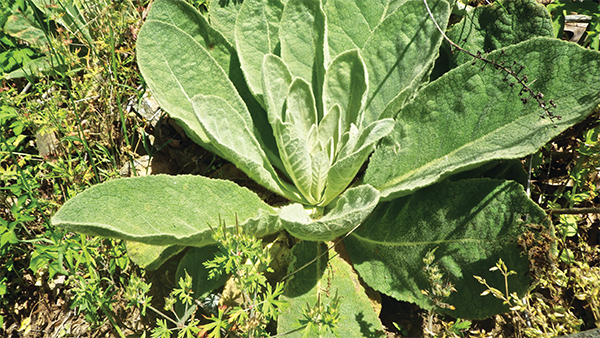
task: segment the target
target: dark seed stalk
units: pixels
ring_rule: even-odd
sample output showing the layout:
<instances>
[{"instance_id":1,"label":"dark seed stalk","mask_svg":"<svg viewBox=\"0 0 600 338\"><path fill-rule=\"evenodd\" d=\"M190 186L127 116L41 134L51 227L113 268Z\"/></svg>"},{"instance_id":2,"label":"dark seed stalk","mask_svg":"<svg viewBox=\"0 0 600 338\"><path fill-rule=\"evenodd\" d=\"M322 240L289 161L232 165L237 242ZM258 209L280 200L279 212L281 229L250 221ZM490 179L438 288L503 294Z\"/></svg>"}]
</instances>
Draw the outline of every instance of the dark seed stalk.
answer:
<instances>
[{"instance_id":1,"label":"dark seed stalk","mask_svg":"<svg viewBox=\"0 0 600 338\"><path fill-rule=\"evenodd\" d=\"M436 21L430 9L426 0L423 0L429 15L438 30L446 41L453 47L452 52L458 50L470 56L474 59L472 65L476 65L477 59L485 63L480 69L483 71L488 64L506 75L503 79L511 88L516 84L520 85L521 89L518 95L522 96L526 94L521 100L523 104L527 104L530 99L534 99L538 103L539 107L543 109L544 113L539 116L544 119L547 116L553 124L555 120L560 120L562 117L551 112L549 107L556 108L556 105L553 100L543 101L544 95L540 92L536 92L529 87L537 80L529 81L527 75L519 76L520 72L526 67L515 62L510 66L504 66L505 61L498 62L486 58L486 53L483 54L479 51L474 54L461 47L448 38ZM501 50L502 55L506 55L504 50ZM554 128L558 127L555 123ZM516 72L513 67L517 68ZM509 77L511 80L509 83Z\"/></svg>"}]
</instances>

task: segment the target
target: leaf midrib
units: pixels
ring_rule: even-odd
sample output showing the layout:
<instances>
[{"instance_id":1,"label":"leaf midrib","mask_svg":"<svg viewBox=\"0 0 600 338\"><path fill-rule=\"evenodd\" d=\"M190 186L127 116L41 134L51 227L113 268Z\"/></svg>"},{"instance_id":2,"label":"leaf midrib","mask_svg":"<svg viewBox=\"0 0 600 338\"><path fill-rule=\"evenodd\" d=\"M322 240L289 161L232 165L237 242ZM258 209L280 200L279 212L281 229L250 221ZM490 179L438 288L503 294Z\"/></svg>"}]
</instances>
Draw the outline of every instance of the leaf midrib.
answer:
<instances>
[{"instance_id":1,"label":"leaf midrib","mask_svg":"<svg viewBox=\"0 0 600 338\"><path fill-rule=\"evenodd\" d=\"M368 243L386 246L389 247L399 247L416 246L420 246L434 244L457 243L467 242L472 243L488 243L493 241L489 239L465 238L458 239L444 240L437 240L422 242L382 242L374 240L359 236L355 233L352 233L351 236L355 237L359 240Z\"/></svg>"},{"instance_id":2,"label":"leaf midrib","mask_svg":"<svg viewBox=\"0 0 600 338\"><path fill-rule=\"evenodd\" d=\"M514 124L520 121L531 118L531 115L524 115L514 120L508 124L504 125L500 128L495 129L490 133L485 134L470 142L466 143L462 146L448 153L441 155L423 165L409 171L404 174L393 179L377 187L381 192L388 190L412 177L416 176L414 172L425 172L426 176L418 175L422 177L437 176L437 178L425 185L429 185L436 182L441 176L450 174L456 170L476 163L481 163L497 159L506 159L506 157L497 158L493 156L487 158L483 161L476 161L462 162L456 166L448 167L452 169L442 171L437 174L431 175L429 169L435 164L441 165L442 162L460 151L477 143L486 138L499 134L507 128L511 129ZM425 186L416 186L411 189L404 189L390 192L395 193L408 190L413 190L424 187ZM520 152L515 154L512 158L517 158L521 156ZM383 198L389 196L389 194L382 193Z\"/></svg>"}]
</instances>

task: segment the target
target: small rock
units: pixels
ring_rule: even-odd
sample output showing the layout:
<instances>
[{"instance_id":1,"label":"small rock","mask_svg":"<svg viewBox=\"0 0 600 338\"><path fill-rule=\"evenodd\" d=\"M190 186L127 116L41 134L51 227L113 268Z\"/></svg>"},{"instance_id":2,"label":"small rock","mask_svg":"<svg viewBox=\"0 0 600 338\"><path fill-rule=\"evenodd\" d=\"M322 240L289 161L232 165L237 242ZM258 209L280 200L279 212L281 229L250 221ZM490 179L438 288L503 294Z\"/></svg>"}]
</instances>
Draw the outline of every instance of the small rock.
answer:
<instances>
[{"instance_id":1,"label":"small rock","mask_svg":"<svg viewBox=\"0 0 600 338\"><path fill-rule=\"evenodd\" d=\"M54 131L39 130L35 135L36 141L36 146L39 152L40 156L47 157L55 152L57 147L59 143L55 135Z\"/></svg>"},{"instance_id":2,"label":"small rock","mask_svg":"<svg viewBox=\"0 0 600 338\"><path fill-rule=\"evenodd\" d=\"M161 112L160 107L157 101L153 97L149 97L147 93L142 97L140 104L136 108L137 113L149 123L154 127L160 119Z\"/></svg>"},{"instance_id":3,"label":"small rock","mask_svg":"<svg viewBox=\"0 0 600 338\"><path fill-rule=\"evenodd\" d=\"M148 155L146 155L139 158L133 160L134 166L138 176L145 176L151 174L150 159ZM131 177L133 173L131 166L131 161L127 161L119 171L119 174L123 177Z\"/></svg>"}]
</instances>

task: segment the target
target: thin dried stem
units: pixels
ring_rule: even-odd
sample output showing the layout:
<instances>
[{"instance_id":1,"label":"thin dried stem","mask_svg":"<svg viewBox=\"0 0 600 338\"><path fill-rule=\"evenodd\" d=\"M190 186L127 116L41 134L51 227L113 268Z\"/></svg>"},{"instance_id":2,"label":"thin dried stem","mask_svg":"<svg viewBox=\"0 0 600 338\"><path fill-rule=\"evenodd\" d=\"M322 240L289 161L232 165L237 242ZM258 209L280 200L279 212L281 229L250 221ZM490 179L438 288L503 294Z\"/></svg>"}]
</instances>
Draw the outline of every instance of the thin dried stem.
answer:
<instances>
[{"instance_id":1,"label":"thin dried stem","mask_svg":"<svg viewBox=\"0 0 600 338\"><path fill-rule=\"evenodd\" d=\"M530 87L536 80L529 82L527 75L519 76L519 74L525 67L515 62L510 66L504 66L504 61L499 63L494 60L486 59L485 55L478 51L475 55L457 44L448 38L436 21L428 5L427 0L423 0L429 15L436 27L443 37L451 46L475 59L472 64L475 65L477 59L485 63L481 70L483 71L488 63L489 64L505 73L506 75L503 81L508 81L508 76L512 77L516 82L508 82L509 86L512 87L516 84L520 84L522 88L518 96L523 96L523 93L529 94L529 97L520 97L523 104L527 104L529 99L533 98L543 110L545 114L540 115L541 118L549 117L550 121L554 122L554 119L560 120L562 117L551 112L549 107L556 108L556 105L553 100L543 100L544 96L541 92L535 92ZM517 71L513 70L515 66L519 69ZM501 54L505 55L504 49ZM554 128L558 127L555 123ZM455 53L453 49L451 53Z\"/></svg>"}]
</instances>

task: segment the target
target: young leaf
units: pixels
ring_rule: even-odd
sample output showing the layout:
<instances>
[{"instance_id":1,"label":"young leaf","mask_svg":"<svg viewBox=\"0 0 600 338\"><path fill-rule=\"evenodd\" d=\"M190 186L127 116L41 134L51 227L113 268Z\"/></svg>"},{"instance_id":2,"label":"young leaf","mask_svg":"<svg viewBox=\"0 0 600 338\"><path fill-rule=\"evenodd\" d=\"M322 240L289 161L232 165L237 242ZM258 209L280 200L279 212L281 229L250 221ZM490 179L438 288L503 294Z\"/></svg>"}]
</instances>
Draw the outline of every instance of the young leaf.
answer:
<instances>
[{"instance_id":1,"label":"young leaf","mask_svg":"<svg viewBox=\"0 0 600 338\"><path fill-rule=\"evenodd\" d=\"M292 81L292 76L288 68L281 58L272 54L268 54L263 57L262 72L262 81L264 100L268 114L268 119L272 126L276 119L283 119L284 106Z\"/></svg>"},{"instance_id":2,"label":"young leaf","mask_svg":"<svg viewBox=\"0 0 600 338\"><path fill-rule=\"evenodd\" d=\"M340 123L342 130L348 130L351 123L357 124L358 118L366 99L367 88L367 71L363 61L358 50L351 50L341 54L333 60L325 75L323 94L324 104L324 111L329 112L335 104L341 108Z\"/></svg>"},{"instance_id":3,"label":"young leaf","mask_svg":"<svg viewBox=\"0 0 600 338\"><path fill-rule=\"evenodd\" d=\"M297 201L304 201L295 188L281 180L275 171L254 135L245 122L225 100L216 96L210 96L196 95L192 100L195 111L209 140L224 158L234 163L251 178L270 190Z\"/></svg>"},{"instance_id":4,"label":"young leaf","mask_svg":"<svg viewBox=\"0 0 600 338\"><path fill-rule=\"evenodd\" d=\"M323 201L324 197L324 193L327 181L328 174L330 169L330 161L328 153L326 149L323 150L311 156L312 172L312 176L311 197L315 200L317 205Z\"/></svg>"},{"instance_id":5,"label":"young leaf","mask_svg":"<svg viewBox=\"0 0 600 338\"><path fill-rule=\"evenodd\" d=\"M512 77L501 74L491 67L481 72L482 64L465 64L447 73L421 90L415 99L403 109L396 119L392 143L378 148L373 155L365 176L365 182L379 189L386 199L405 195L435 182L448 175L472 168L495 159L519 158L536 151L547 142L570 126L582 120L600 101L600 53L584 49L575 44L547 38L536 38L489 54L488 58L511 65L515 59L526 68L520 69L519 65L512 66L523 76L527 75L529 87L536 93L543 93L546 104L554 114L563 118L550 121L533 97L526 93L519 97L522 88ZM529 100L525 105L521 99Z\"/></svg>"},{"instance_id":6,"label":"young leaf","mask_svg":"<svg viewBox=\"0 0 600 338\"><path fill-rule=\"evenodd\" d=\"M376 143L382 138L386 136L392 131L394 124L393 119L383 119L372 123L363 130L360 135L349 141L341 151L334 164L329 171L324 202L323 200L322 205L326 205L343 191L349 185L360 169L360 168L374 149Z\"/></svg>"},{"instance_id":7,"label":"young leaf","mask_svg":"<svg viewBox=\"0 0 600 338\"><path fill-rule=\"evenodd\" d=\"M515 182L489 179L473 179L454 182L443 182L421 190L412 195L381 204L363 224L344 241L356 269L367 284L379 291L403 301L413 302L425 309L432 308L432 303L419 291L432 289L423 270L422 260L428 250L437 247L436 256L440 258L439 263L444 273L458 290L446 301L457 309L444 311L458 318L484 318L507 310L502 301L478 296L485 289L471 276L476 275L483 276L494 286L503 287L504 281L500 274L492 274L488 270L500 257L518 274L509 278L509 288L511 292L524 293L529 285L527 256L521 255L517 246L517 238L524 230L524 223L542 223L546 217L545 212L526 196L522 187Z\"/></svg>"},{"instance_id":8,"label":"young leaf","mask_svg":"<svg viewBox=\"0 0 600 338\"><path fill-rule=\"evenodd\" d=\"M341 141L344 131L343 127L341 125L341 109L339 105L333 105L328 111L318 125L318 141L323 149L327 149L331 165L336 158L335 154L341 150Z\"/></svg>"},{"instance_id":9,"label":"young leaf","mask_svg":"<svg viewBox=\"0 0 600 338\"><path fill-rule=\"evenodd\" d=\"M379 319L371 304L371 303L350 264L339 256L333 249L326 253L327 247L324 243L303 241L293 246L292 253L295 258L288 271L292 272L302 267L314 259L318 258L315 262L296 272L286 286L285 292L282 298L288 301L290 306L286 312L278 317L278 333L290 332L299 326L298 320L303 318L302 309L308 305L314 307L319 300L324 308L333 301L336 295L340 295L338 332L340 337L385 337ZM286 336L293 337L301 337L301 330ZM322 337L337 337L330 332L326 331Z\"/></svg>"},{"instance_id":10,"label":"young leaf","mask_svg":"<svg viewBox=\"0 0 600 338\"><path fill-rule=\"evenodd\" d=\"M310 86L306 81L300 78L297 78L292 81L287 95L286 104L282 118L283 123L290 123L294 128L300 137L302 137L305 141L308 140L309 132L312 127L317 124L317 113L315 104L315 100L312 94Z\"/></svg>"},{"instance_id":11,"label":"young leaf","mask_svg":"<svg viewBox=\"0 0 600 338\"><path fill-rule=\"evenodd\" d=\"M324 217L312 221L305 211L302 205L298 204L289 205L281 209L279 213L281 224L289 233L298 238L306 240L321 241L331 240L346 233L351 230L368 216L378 203L379 199L379 193L369 185L363 185L349 189L337 199L331 210Z\"/></svg>"},{"instance_id":12,"label":"young leaf","mask_svg":"<svg viewBox=\"0 0 600 338\"><path fill-rule=\"evenodd\" d=\"M252 218L259 216L266 219L276 211L263 202L256 194L229 181L212 179L200 176L177 176L157 175L113 180L91 187L68 201L52 218L52 225L72 231L98 236L124 239L154 245L175 245L203 246L214 242L209 225L217 226L220 220L231 226L238 222L243 225L246 221L251 225L249 231L257 236L263 236L280 230L278 222L261 221Z\"/></svg>"},{"instance_id":13,"label":"young leaf","mask_svg":"<svg viewBox=\"0 0 600 338\"><path fill-rule=\"evenodd\" d=\"M319 201L315 201L310 194L311 190L313 177L312 170L312 161L307 144L306 139L302 137L293 124L289 123L285 123L278 119L275 122L274 130L276 139L279 147L280 156L285 168L293 182L295 186L306 200L307 204L315 205Z\"/></svg>"},{"instance_id":14,"label":"young leaf","mask_svg":"<svg viewBox=\"0 0 600 338\"><path fill-rule=\"evenodd\" d=\"M246 1L243 3L235 23L236 48L240 59L240 63L252 92L260 101L263 94L263 89L261 81L261 72L264 56L268 54L278 54L280 46L279 43L279 24L284 6L282 2L278 0L261 0L257 1Z\"/></svg>"}]
</instances>

